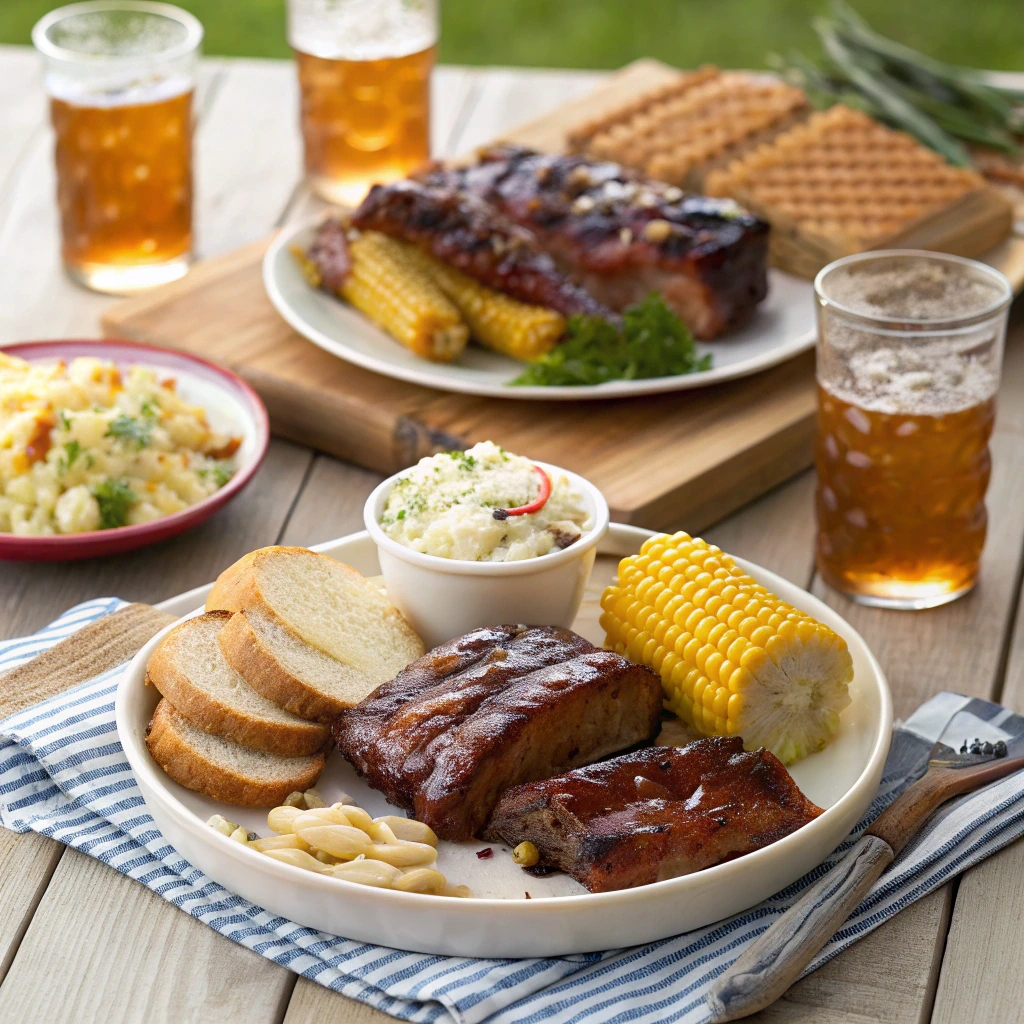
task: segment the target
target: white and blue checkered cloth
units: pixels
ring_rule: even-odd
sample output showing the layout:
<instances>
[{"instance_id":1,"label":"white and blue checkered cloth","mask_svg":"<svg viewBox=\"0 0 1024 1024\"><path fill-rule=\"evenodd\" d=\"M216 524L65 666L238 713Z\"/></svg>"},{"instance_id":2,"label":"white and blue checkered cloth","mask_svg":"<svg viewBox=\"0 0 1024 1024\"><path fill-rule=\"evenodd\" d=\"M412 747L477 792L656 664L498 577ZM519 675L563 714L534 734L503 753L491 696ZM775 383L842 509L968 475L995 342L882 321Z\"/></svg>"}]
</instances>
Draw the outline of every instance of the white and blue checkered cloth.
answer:
<instances>
[{"instance_id":1,"label":"white and blue checkered cloth","mask_svg":"<svg viewBox=\"0 0 1024 1024\"><path fill-rule=\"evenodd\" d=\"M552 959L484 960L415 954L330 936L277 917L229 892L183 860L155 828L119 743L114 722L114 695L122 669L117 669L0 721L0 824L19 833L32 829L106 862L227 937L312 980L411 1022L600 1024L706 1021L704 998L711 981L815 879L831 866L833 859L763 904L718 924L643 947ZM946 806L892 866L811 967L819 966L902 909L1024 833L1024 776L1023 772ZM1024 736L1024 720L996 705L951 694L939 694L896 730L881 787L858 832L923 770L930 747L954 713L966 709L977 718L972 735L1010 741ZM0 643L0 673L17 665L123 604L113 597L81 604L32 637Z\"/></svg>"}]
</instances>

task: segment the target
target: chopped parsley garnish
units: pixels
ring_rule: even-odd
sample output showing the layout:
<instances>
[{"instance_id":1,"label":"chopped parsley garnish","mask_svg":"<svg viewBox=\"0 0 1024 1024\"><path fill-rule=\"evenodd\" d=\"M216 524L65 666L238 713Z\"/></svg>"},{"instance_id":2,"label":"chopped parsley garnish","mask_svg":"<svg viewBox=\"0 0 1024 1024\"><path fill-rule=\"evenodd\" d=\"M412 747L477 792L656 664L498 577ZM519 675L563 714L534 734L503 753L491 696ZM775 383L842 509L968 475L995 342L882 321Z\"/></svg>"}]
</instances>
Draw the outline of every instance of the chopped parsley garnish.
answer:
<instances>
[{"instance_id":1,"label":"chopped parsley garnish","mask_svg":"<svg viewBox=\"0 0 1024 1024\"><path fill-rule=\"evenodd\" d=\"M200 469L197 472L200 477L204 479L212 479L218 488L222 487L231 479L234 474L234 469L228 465L223 463L219 463L212 467Z\"/></svg>"},{"instance_id":2,"label":"chopped parsley garnish","mask_svg":"<svg viewBox=\"0 0 1024 1024\"><path fill-rule=\"evenodd\" d=\"M128 511L138 500L134 492L123 481L108 479L92 487L92 492L99 506L101 518L101 529L123 527L127 522Z\"/></svg>"},{"instance_id":3,"label":"chopped parsley garnish","mask_svg":"<svg viewBox=\"0 0 1024 1024\"><path fill-rule=\"evenodd\" d=\"M397 514L395 518L399 521L404 519L406 516L406 509L401 509Z\"/></svg>"},{"instance_id":4,"label":"chopped parsley garnish","mask_svg":"<svg viewBox=\"0 0 1024 1024\"><path fill-rule=\"evenodd\" d=\"M65 455L61 460L61 466L62 470L70 469L80 455L81 451L80 443L75 439L64 444Z\"/></svg>"},{"instance_id":5,"label":"chopped parsley garnish","mask_svg":"<svg viewBox=\"0 0 1024 1024\"><path fill-rule=\"evenodd\" d=\"M144 420L121 413L109 425L105 436L117 438L133 445L140 450L148 446L152 437L153 424Z\"/></svg>"},{"instance_id":6,"label":"chopped parsley garnish","mask_svg":"<svg viewBox=\"0 0 1024 1024\"><path fill-rule=\"evenodd\" d=\"M153 397L146 397L140 405L140 414L145 417L151 419L155 419L159 417L160 411L159 405Z\"/></svg>"},{"instance_id":7,"label":"chopped parsley garnish","mask_svg":"<svg viewBox=\"0 0 1024 1024\"><path fill-rule=\"evenodd\" d=\"M71 425L70 417L68 416L67 411L62 409L58 411L58 416L61 428L64 430L69 430Z\"/></svg>"},{"instance_id":8,"label":"chopped parsley garnish","mask_svg":"<svg viewBox=\"0 0 1024 1024\"><path fill-rule=\"evenodd\" d=\"M658 293L652 293L643 300L623 311L621 328L600 317L573 316L569 320L566 338L548 353L529 365L511 384L515 385L566 386L588 386L615 380L633 380L686 374L710 369L712 360L710 354L699 357L691 333Z\"/></svg>"}]
</instances>

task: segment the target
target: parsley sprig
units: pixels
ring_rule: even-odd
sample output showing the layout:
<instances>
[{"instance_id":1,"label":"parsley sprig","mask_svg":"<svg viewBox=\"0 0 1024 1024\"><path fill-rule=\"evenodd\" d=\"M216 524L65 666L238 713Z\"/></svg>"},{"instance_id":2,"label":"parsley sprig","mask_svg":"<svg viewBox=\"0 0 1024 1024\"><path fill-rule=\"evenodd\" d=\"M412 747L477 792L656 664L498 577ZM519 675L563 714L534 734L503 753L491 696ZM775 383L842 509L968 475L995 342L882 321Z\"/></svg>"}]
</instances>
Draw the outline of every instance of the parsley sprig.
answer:
<instances>
[{"instance_id":1,"label":"parsley sprig","mask_svg":"<svg viewBox=\"0 0 1024 1024\"><path fill-rule=\"evenodd\" d=\"M653 292L643 300L623 311L621 328L603 318L574 316L569 319L566 338L546 355L528 365L524 372L512 381L511 385L572 386L588 386L615 380L630 380L686 374L710 369L712 359L710 354L699 356L691 333L659 294Z\"/></svg>"},{"instance_id":2,"label":"parsley sprig","mask_svg":"<svg viewBox=\"0 0 1024 1024\"><path fill-rule=\"evenodd\" d=\"M106 436L119 439L139 450L147 447L151 441L154 424L147 418L139 418L120 413L108 426Z\"/></svg>"},{"instance_id":3,"label":"parsley sprig","mask_svg":"<svg viewBox=\"0 0 1024 1024\"><path fill-rule=\"evenodd\" d=\"M116 528L126 525L128 512L138 499L129 486L122 481L109 478L92 487L92 493L99 505L102 529Z\"/></svg>"}]
</instances>

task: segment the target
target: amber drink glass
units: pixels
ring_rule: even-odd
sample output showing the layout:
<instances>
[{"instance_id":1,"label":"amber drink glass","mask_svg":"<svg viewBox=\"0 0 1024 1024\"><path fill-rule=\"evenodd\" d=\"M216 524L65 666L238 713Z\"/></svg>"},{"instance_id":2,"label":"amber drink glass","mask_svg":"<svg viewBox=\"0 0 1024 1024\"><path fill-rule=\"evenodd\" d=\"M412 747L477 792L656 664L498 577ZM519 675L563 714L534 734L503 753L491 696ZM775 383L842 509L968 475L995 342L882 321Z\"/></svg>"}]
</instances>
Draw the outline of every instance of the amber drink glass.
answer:
<instances>
[{"instance_id":1,"label":"amber drink glass","mask_svg":"<svg viewBox=\"0 0 1024 1024\"><path fill-rule=\"evenodd\" d=\"M314 192L331 202L357 205L372 183L392 181L405 176L429 157L430 107L430 77L435 62L438 33L436 0L288 0L288 36L296 57L300 91L300 113L307 179Z\"/></svg>"},{"instance_id":2,"label":"amber drink glass","mask_svg":"<svg viewBox=\"0 0 1024 1024\"><path fill-rule=\"evenodd\" d=\"M975 584L988 521L984 500L992 465L988 444L992 432L1011 288L1004 275L981 263L945 254L894 250L848 256L822 269L815 281L818 318L817 547L817 566L825 581L860 603L913 610L944 604L968 592Z\"/></svg>"},{"instance_id":3,"label":"amber drink glass","mask_svg":"<svg viewBox=\"0 0 1024 1024\"><path fill-rule=\"evenodd\" d=\"M181 277L188 268L192 247L192 100L202 27L191 14L164 3L98 0L57 9L36 23L32 40L42 55L53 126L64 265L72 278L97 291L125 294Z\"/></svg>"}]
</instances>

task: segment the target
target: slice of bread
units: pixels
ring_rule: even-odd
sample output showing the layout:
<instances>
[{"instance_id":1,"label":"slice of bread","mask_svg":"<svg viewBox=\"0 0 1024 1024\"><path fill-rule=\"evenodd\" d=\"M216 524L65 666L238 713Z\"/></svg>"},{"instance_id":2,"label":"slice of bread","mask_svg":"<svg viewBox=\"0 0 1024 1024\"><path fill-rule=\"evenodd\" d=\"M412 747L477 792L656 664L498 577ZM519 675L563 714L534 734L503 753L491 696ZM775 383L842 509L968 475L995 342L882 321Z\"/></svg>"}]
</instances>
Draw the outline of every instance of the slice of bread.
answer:
<instances>
[{"instance_id":1,"label":"slice of bread","mask_svg":"<svg viewBox=\"0 0 1024 1024\"><path fill-rule=\"evenodd\" d=\"M305 719L330 724L346 709L358 703L376 687L376 681L360 670L345 664L309 644L278 621L257 608L233 613L218 635L218 641L227 663L260 694L281 707Z\"/></svg>"},{"instance_id":2,"label":"slice of bread","mask_svg":"<svg viewBox=\"0 0 1024 1024\"><path fill-rule=\"evenodd\" d=\"M227 663L218 642L218 634L231 617L228 612L206 614L185 620L169 633L154 651L147 667L148 678L177 711L203 731L232 740L244 746L285 757L309 755L321 750L329 739L329 729L321 724L309 722L285 710L256 691Z\"/></svg>"},{"instance_id":3,"label":"slice of bread","mask_svg":"<svg viewBox=\"0 0 1024 1024\"><path fill-rule=\"evenodd\" d=\"M245 747L226 739L205 732L191 723L163 698L158 704L146 732L146 743L153 758L169 776L184 787L223 802L245 807L270 807L280 805L291 792L305 790L315 785L324 769L325 757L322 753L304 757L284 758Z\"/></svg>"},{"instance_id":4,"label":"slice of bread","mask_svg":"<svg viewBox=\"0 0 1024 1024\"><path fill-rule=\"evenodd\" d=\"M425 653L421 640L379 587L348 566L326 556L302 548L270 547L249 554L221 573L206 603L207 612L218 610L246 613L223 638L227 659L261 693L286 707L322 720L357 702ZM303 642L339 665L335 666L302 650L297 643Z\"/></svg>"}]
</instances>

